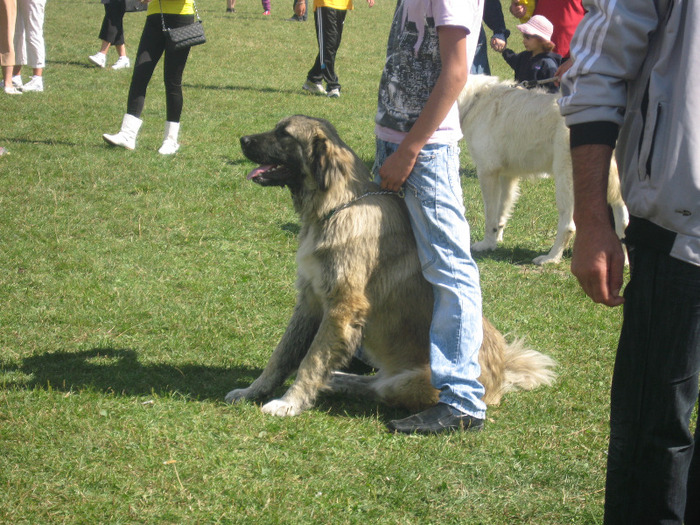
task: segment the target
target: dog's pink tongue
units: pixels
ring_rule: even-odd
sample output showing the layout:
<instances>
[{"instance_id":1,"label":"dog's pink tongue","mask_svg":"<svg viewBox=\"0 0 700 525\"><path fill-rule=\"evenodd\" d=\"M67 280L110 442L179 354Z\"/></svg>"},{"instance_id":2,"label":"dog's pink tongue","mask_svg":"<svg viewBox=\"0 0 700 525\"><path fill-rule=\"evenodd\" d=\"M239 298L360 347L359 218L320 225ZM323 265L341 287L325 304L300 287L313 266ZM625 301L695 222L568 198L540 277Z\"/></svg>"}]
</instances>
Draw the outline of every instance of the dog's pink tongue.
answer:
<instances>
[{"instance_id":1,"label":"dog's pink tongue","mask_svg":"<svg viewBox=\"0 0 700 525\"><path fill-rule=\"evenodd\" d=\"M273 166L271 165L262 165L254 169L248 174L247 179L250 180L254 178L258 175L268 170Z\"/></svg>"}]
</instances>

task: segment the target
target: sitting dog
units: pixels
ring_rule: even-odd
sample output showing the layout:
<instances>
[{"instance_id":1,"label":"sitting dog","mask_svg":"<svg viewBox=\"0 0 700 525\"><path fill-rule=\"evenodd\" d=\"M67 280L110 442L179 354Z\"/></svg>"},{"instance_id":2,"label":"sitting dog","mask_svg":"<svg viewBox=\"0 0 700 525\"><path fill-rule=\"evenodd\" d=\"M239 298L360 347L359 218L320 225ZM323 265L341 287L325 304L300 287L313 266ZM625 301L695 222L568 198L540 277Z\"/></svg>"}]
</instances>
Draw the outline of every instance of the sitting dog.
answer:
<instances>
[{"instance_id":1,"label":"sitting dog","mask_svg":"<svg viewBox=\"0 0 700 525\"><path fill-rule=\"evenodd\" d=\"M325 390L358 396L418 411L438 403L438 392L430 383L429 334L433 305L432 288L423 277L405 204L397 194L381 190L372 180L368 168L340 138L332 125L324 120L298 115L281 120L273 130L239 139L245 156L260 165L247 177L262 186L287 186L301 223L297 256L297 300L289 325L261 375L249 387L230 391L225 399L229 402L267 398L296 370L296 379L283 396L263 405L263 412L280 416L294 416L314 405L319 393ZM508 345L502 335L484 318L484 341L480 350L481 380L485 387L485 403L498 404L502 394L517 387L527 389L553 382L553 362L549 357L524 347L519 340ZM337 372L349 362L360 346L378 373L362 376Z\"/></svg>"},{"instance_id":2,"label":"sitting dog","mask_svg":"<svg viewBox=\"0 0 700 525\"><path fill-rule=\"evenodd\" d=\"M559 215L557 233L554 244L548 254L536 257L533 262L539 265L559 262L575 231L573 216L573 181L568 129L556 103L557 96L537 89L531 90L520 88L512 81L500 81L496 76L472 75L458 99L462 132L476 169L481 188L485 219L483 240L475 243L470 247L474 252L494 250L503 238L503 232L518 196L518 183L521 178L541 176L547 174L554 176L556 203ZM628 220L628 214L620 193L620 184L616 166L613 159L608 188L608 202L612 209L617 234L622 239Z\"/></svg>"}]
</instances>

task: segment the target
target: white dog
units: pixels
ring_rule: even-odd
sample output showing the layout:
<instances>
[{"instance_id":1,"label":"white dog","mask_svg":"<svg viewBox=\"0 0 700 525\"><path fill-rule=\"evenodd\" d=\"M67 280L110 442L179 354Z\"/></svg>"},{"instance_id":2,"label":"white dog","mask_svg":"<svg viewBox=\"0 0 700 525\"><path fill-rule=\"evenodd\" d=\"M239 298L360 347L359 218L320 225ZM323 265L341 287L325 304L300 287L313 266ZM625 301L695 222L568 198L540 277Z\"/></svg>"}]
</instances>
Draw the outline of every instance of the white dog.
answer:
<instances>
[{"instance_id":1,"label":"white dog","mask_svg":"<svg viewBox=\"0 0 700 525\"><path fill-rule=\"evenodd\" d=\"M557 96L538 90L527 90L510 81L500 81L496 76L472 75L469 79L458 100L462 132L476 168L481 188L485 214L484 239L472 245L472 251L494 250L503 237L503 231L518 196L518 183L520 178L553 175L555 183L556 203L559 217L556 239L549 253L535 258L533 262L539 265L559 262L575 231L573 219L573 182L568 130L556 104ZM612 208L617 234L621 239L628 221L628 214L620 193L619 177L614 161L609 180L608 201Z\"/></svg>"}]
</instances>

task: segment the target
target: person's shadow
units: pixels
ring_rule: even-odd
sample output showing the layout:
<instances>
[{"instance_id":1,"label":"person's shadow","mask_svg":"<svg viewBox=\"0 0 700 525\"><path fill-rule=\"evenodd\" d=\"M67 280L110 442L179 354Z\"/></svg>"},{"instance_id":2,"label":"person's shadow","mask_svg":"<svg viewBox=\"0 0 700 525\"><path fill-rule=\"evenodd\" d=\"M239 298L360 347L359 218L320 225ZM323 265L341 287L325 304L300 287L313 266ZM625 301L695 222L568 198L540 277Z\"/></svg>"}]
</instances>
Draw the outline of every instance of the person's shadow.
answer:
<instances>
[{"instance_id":1,"label":"person's shadow","mask_svg":"<svg viewBox=\"0 0 700 525\"><path fill-rule=\"evenodd\" d=\"M125 348L95 348L79 352L50 352L25 358L19 365L0 362L0 370L5 373L4 387L25 389L44 388L66 392L86 390L108 394L140 397L155 395L166 397L177 394L193 401L223 401L226 393L233 389L246 387L260 375L261 369L238 367L220 367L204 366L193 363L181 364L142 363L136 350ZM402 410L379 406L375 403L352 399L337 395L320 395L315 408L327 413L344 417L377 417L381 420L407 415ZM289 385L285 384L275 392L275 396L282 395ZM362 373L366 371L349 370Z\"/></svg>"},{"instance_id":2,"label":"person's shadow","mask_svg":"<svg viewBox=\"0 0 700 525\"><path fill-rule=\"evenodd\" d=\"M259 375L260 370L245 368L228 368L197 365L193 363L173 365L143 363L138 358L138 354L134 349L96 348L80 352L51 352L24 358L20 365L0 364L4 372L16 372L25 376L16 381L15 386L28 389L49 387L53 389L66 391L87 389L95 391L129 396L168 395L176 392L186 397L199 400L220 400L230 389L244 387ZM12 373L7 386L12 386Z\"/></svg>"}]
</instances>

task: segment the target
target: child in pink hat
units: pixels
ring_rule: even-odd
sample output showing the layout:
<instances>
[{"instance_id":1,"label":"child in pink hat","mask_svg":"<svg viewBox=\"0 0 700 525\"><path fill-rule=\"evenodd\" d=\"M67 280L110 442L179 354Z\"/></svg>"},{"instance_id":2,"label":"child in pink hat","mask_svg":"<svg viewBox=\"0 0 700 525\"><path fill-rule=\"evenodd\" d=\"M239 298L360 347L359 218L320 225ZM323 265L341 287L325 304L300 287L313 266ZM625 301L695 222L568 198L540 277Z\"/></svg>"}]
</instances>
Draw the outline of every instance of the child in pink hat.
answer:
<instances>
[{"instance_id":1,"label":"child in pink hat","mask_svg":"<svg viewBox=\"0 0 700 525\"><path fill-rule=\"evenodd\" d=\"M548 19L541 15L535 15L525 23L517 26L523 35L523 44L526 50L518 54L507 48L501 53L505 60L515 72L515 80L523 84L527 87L541 87L551 93L557 92L558 88L553 82L539 83L543 80L550 79L554 77L562 59L561 55L553 52L555 46L551 41L553 30L553 25Z\"/></svg>"}]
</instances>

